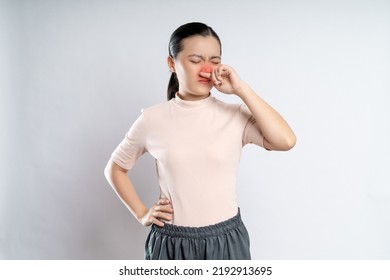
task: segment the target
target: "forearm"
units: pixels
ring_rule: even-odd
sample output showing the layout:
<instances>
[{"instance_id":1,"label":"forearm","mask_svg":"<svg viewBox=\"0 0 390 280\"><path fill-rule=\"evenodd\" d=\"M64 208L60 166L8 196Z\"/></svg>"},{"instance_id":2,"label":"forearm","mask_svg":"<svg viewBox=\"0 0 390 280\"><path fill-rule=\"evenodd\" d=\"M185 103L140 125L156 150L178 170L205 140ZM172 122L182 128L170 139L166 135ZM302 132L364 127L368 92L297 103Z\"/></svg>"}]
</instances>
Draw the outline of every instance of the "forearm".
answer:
<instances>
[{"instance_id":1,"label":"forearm","mask_svg":"<svg viewBox=\"0 0 390 280\"><path fill-rule=\"evenodd\" d=\"M136 192L134 187L126 172L114 163L115 162L110 161L107 165L105 169L105 175L109 183L116 193L121 200L134 216L137 220L141 222L141 219L145 214L148 210Z\"/></svg>"},{"instance_id":2,"label":"forearm","mask_svg":"<svg viewBox=\"0 0 390 280\"><path fill-rule=\"evenodd\" d=\"M292 148L296 142L296 138L294 133L290 127L280 114L269 105L261 98L247 85L244 83L236 93L240 97L250 110L256 120L256 122L265 139L264 144L266 149L284 151Z\"/></svg>"}]
</instances>

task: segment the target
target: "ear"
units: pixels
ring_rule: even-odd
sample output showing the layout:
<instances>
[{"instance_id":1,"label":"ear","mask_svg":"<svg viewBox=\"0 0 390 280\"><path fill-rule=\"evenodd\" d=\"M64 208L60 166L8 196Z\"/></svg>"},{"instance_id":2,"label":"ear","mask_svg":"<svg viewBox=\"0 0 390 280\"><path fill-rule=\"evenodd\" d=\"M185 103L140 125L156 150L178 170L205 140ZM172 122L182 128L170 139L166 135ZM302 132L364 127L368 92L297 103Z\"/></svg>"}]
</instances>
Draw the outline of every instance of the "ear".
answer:
<instances>
[{"instance_id":1,"label":"ear","mask_svg":"<svg viewBox=\"0 0 390 280\"><path fill-rule=\"evenodd\" d=\"M172 56L168 56L167 59L168 66L171 72L175 72L175 65L174 60Z\"/></svg>"}]
</instances>

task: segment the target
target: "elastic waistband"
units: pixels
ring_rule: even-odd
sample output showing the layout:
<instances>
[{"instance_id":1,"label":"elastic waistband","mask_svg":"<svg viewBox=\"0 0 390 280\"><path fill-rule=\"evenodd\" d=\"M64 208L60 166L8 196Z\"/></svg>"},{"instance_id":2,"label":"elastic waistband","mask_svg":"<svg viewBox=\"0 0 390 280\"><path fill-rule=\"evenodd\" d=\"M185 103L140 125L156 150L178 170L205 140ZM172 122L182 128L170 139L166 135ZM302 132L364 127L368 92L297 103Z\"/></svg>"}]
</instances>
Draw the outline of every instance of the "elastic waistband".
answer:
<instances>
[{"instance_id":1,"label":"elastic waistband","mask_svg":"<svg viewBox=\"0 0 390 280\"><path fill-rule=\"evenodd\" d=\"M212 225L201 227L192 227L178 226L170 224L166 224L162 227L157 226L153 224L152 226L152 230L174 237L197 238L201 238L220 235L236 228L244 224L242 223L240 212L239 207L237 215L225 221Z\"/></svg>"}]
</instances>

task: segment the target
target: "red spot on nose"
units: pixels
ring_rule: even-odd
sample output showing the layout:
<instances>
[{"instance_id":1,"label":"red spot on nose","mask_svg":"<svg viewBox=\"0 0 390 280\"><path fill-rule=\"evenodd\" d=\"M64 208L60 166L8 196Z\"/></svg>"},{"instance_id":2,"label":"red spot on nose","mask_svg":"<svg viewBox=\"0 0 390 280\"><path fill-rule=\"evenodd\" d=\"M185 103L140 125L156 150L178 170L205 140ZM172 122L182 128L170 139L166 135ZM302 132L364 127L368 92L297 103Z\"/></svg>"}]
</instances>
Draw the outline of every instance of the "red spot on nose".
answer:
<instances>
[{"instance_id":1,"label":"red spot on nose","mask_svg":"<svg viewBox=\"0 0 390 280\"><path fill-rule=\"evenodd\" d=\"M200 71L203 72L210 73L214 70L209 66L206 65L202 67Z\"/></svg>"}]
</instances>

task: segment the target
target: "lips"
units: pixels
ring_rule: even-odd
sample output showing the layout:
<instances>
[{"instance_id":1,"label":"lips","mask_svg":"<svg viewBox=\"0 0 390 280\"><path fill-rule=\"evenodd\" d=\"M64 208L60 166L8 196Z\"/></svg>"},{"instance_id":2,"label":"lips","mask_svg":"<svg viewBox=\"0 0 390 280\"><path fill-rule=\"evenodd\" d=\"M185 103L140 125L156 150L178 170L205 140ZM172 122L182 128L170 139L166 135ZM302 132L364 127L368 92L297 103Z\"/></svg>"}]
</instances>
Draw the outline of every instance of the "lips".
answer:
<instances>
[{"instance_id":1,"label":"lips","mask_svg":"<svg viewBox=\"0 0 390 280\"><path fill-rule=\"evenodd\" d=\"M198 81L203 84L209 84L210 83L210 79L199 79Z\"/></svg>"}]
</instances>

